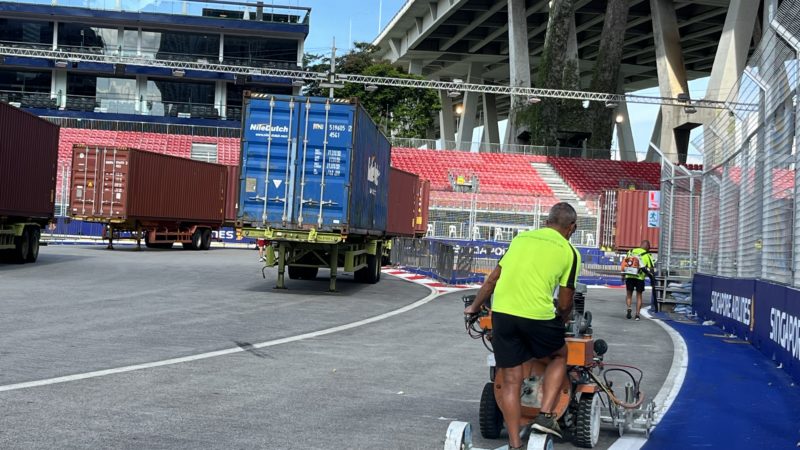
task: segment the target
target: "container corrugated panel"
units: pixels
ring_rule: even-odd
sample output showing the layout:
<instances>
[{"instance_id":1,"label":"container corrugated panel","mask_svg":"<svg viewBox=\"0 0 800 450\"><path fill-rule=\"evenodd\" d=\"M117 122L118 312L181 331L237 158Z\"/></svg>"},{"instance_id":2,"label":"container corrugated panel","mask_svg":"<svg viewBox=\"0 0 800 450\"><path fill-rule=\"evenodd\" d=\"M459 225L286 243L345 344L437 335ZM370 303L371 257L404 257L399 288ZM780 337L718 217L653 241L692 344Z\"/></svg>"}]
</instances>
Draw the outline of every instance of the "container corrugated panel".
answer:
<instances>
[{"instance_id":1,"label":"container corrugated panel","mask_svg":"<svg viewBox=\"0 0 800 450\"><path fill-rule=\"evenodd\" d=\"M225 222L232 224L236 220L238 205L238 192L240 181L240 166L226 166L227 171L225 211Z\"/></svg>"},{"instance_id":2,"label":"container corrugated panel","mask_svg":"<svg viewBox=\"0 0 800 450\"><path fill-rule=\"evenodd\" d=\"M57 170L59 127L45 120L4 103L0 102L0 216L13 216L29 218L49 219L53 217Z\"/></svg>"},{"instance_id":3,"label":"container corrugated panel","mask_svg":"<svg viewBox=\"0 0 800 450\"><path fill-rule=\"evenodd\" d=\"M416 208L415 229L416 235L426 235L428 226L429 216L430 192L430 181L426 180L420 179L418 185L418 192L416 198Z\"/></svg>"},{"instance_id":4,"label":"container corrugated panel","mask_svg":"<svg viewBox=\"0 0 800 450\"><path fill-rule=\"evenodd\" d=\"M624 251L640 246L642 240L649 240L651 244L651 252L657 252L659 244L659 238L660 228L648 227L648 191L617 190L615 230L614 229L615 250Z\"/></svg>"},{"instance_id":5,"label":"container corrugated panel","mask_svg":"<svg viewBox=\"0 0 800 450\"><path fill-rule=\"evenodd\" d=\"M381 234L385 231L389 156L390 145L368 116L358 105L343 101L318 98L253 95L245 98L241 163L242 171L240 188L238 219L245 226L285 229L310 229L350 233Z\"/></svg>"},{"instance_id":6,"label":"container corrugated panel","mask_svg":"<svg viewBox=\"0 0 800 450\"><path fill-rule=\"evenodd\" d=\"M417 199L419 192L419 180L418 175L390 167L389 176L388 214L386 231L388 236L403 236L410 237L415 235L415 226Z\"/></svg>"},{"instance_id":7,"label":"container corrugated panel","mask_svg":"<svg viewBox=\"0 0 800 450\"><path fill-rule=\"evenodd\" d=\"M170 223L199 224L218 226L224 222L227 170L225 166L134 149L99 146L74 146L73 151L70 204L71 216L101 221L126 222L138 221L144 224Z\"/></svg>"}]
</instances>

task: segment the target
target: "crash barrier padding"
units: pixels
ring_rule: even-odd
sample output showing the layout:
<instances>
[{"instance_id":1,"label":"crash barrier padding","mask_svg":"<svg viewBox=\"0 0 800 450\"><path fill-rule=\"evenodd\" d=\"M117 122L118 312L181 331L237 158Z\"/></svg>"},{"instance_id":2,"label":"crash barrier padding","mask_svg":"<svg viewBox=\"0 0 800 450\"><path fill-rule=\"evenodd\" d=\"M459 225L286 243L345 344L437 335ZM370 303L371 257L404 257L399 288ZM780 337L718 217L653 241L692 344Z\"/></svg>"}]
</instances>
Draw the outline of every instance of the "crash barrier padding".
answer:
<instances>
[{"instance_id":1,"label":"crash barrier padding","mask_svg":"<svg viewBox=\"0 0 800 450\"><path fill-rule=\"evenodd\" d=\"M760 280L721 277L698 274L694 276L692 288L692 301L694 309L701 319L713 321L724 330L750 342L765 355L772 359L796 380L800 383L800 290Z\"/></svg>"}]
</instances>

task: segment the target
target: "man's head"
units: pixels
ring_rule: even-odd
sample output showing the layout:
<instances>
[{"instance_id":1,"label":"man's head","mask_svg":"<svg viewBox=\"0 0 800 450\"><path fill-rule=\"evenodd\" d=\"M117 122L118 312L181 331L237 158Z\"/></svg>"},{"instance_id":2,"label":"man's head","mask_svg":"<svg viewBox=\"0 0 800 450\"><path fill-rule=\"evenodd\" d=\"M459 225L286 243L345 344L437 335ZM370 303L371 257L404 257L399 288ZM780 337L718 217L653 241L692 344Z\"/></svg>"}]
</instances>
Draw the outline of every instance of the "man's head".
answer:
<instances>
[{"instance_id":1,"label":"man's head","mask_svg":"<svg viewBox=\"0 0 800 450\"><path fill-rule=\"evenodd\" d=\"M645 250L649 251L651 247L650 241L648 240L642 240L640 247Z\"/></svg>"},{"instance_id":2,"label":"man's head","mask_svg":"<svg viewBox=\"0 0 800 450\"><path fill-rule=\"evenodd\" d=\"M569 204L565 202L561 202L554 205L550 211L546 223L547 226L559 231L565 238L569 239L576 229L577 214L574 208Z\"/></svg>"}]
</instances>

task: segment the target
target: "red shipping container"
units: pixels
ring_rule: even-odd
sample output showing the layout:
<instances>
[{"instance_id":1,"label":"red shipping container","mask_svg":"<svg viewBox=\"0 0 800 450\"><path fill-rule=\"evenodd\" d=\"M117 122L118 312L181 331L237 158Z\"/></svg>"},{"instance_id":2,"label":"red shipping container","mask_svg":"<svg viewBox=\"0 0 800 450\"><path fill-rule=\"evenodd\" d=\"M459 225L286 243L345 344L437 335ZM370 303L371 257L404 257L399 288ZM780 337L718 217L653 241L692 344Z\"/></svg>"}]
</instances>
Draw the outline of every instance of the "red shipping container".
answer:
<instances>
[{"instance_id":1,"label":"red shipping container","mask_svg":"<svg viewBox=\"0 0 800 450\"><path fill-rule=\"evenodd\" d=\"M227 184L226 191L225 214L225 223L232 224L236 221L238 206L238 191L240 183L240 174L241 170L240 166L227 166Z\"/></svg>"},{"instance_id":2,"label":"red shipping container","mask_svg":"<svg viewBox=\"0 0 800 450\"><path fill-rule=\"evenodd\" d=\"M428 180L419 179L416 198L415 225L415 234L418 236L426 236L429 219L430 191L430 181Z\"/></svg>"},{"instance_id":3,"label":"red shipping container","mask_svg":"<svg viewBox=\"0 0 800 450\"><path fill-rule=\"evenodd\" d=\"M649 191L637 190L611 190L604 193L601 198L601 233L600 245L618 251L626 251L640 246L642 240L648 240L651 244L651 252L658 252L660 228L648 226L649 201Z\"/></svg>"},{"instance_id":4,"label":"red shipping container","mask_svg":"<svg viewBox=\"0 0 800 450\"><path fill-rule=\"evenodd\" d=\"M0 102L0 216L48 219L54 215L54 207L58 152L59 130L58 126L36 116L4 103Z\"/></svg>"},{"instance_id":5,"label":"red shipping container","mask_svg":"<svg viewBox=\"0 0 800 450\"><path fill-rule=\"evenodd\" d=\"M99 146L77 146L73 147L73 157L70 193L70 212L72 216L86 220L144 225L187 223L221 226L225 219L227 176L228 170L226 166L134 149Z\"/></svg>"},{"instance_id":6,"label":"red shipping container","mask_svg":"<svg viewBox=\"0 0 800 450\"><path fill-rule=\"evenodd\" d=\"M388 208L387 228L386 233L390 236L405 236L412 237L415 233L416 203L419 179L417 175L394 168L390 166L389 177Z\"/></svg>"}]
</instances>

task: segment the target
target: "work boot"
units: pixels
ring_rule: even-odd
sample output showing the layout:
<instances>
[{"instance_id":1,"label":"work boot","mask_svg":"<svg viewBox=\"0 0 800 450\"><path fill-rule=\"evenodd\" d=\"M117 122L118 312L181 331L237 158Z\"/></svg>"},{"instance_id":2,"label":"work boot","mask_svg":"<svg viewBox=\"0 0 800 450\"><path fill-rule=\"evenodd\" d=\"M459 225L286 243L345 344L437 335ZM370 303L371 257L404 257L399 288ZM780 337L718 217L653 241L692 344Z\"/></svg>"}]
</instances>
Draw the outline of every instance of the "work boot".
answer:
<instances>
[{"instance_id":1,"label":"work boot","mask_svg":"<svg viewBox=\"0 0 800 450\"><path fill-rule=\"evenodd\" d=\"M631 313L631 309L627 309L626 319L627 317L627 319L631 319L632 314Z\"/></svg>"},{"instance_id":2,"label":"work boot","mask_svg":"<svg viewBox=\"0 0 800 450\"><path fill-rule=\"evenodd\" d=\"M554 414L549 414L541 413L536 416L532 425L533 429L543 433L546 433L554 435L562 439L561 431Z\"/></svg>"}]
</instances>

